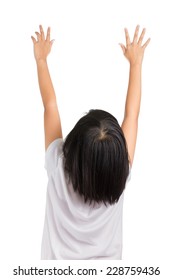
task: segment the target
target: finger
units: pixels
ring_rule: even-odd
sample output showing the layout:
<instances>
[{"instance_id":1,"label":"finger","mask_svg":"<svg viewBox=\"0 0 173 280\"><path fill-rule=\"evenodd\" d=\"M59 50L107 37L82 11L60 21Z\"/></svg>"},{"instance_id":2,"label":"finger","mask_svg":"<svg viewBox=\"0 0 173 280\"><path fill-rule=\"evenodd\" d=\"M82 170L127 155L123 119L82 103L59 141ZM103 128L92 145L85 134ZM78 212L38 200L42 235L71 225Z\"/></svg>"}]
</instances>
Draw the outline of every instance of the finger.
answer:
<instances>
[{"instance_id":1,"label":"finger","mask_svg":"<svg viewBox=\"0 0 173 280\"><path fill-rule=\"evenodd\" d=\"M50 28L49 26L47 30L46 41L50 41Z\"/></svg>"},{"instance_id":2,"label":"finger","mask_svg":"<svg viewBox=\"0 0 173 280\"><path fill-rule=\"evenodd\" d=\"M123 52L124 54L126 50L126 49L124 45L120 43L119 44Z\"/></svg>"},{"instance_id":3,"label":"finger","mask_svg":"<svg viewBox=\"0 0 173 280\"><path fill-rule=\"evenodd\" d=\"M145 49L149 43L151 39L150 38L144 43L145 44L141 47Z\"/></svg>"},{"instance_id":4,"label":"finger","mask_svg":"<svg viewBox=\"0 0 173 280\"><path fill-rule=\"evenodd\" d=\"M136 43L138 38L139 29L139 25L137 25L135 31L133 39L133 42Z\"/></svg>"},{"instance_id":5,"label":"finger","mask_svg":"<svg viewBox=\"0 0 173 280\"><path fill-rule=\"evenodd\" d=\"M42 25L39 25L39 26L41 37L42 40L45 40L45 37Z\"/></svg>"},{"instance_id":6,"label":"finger","mask_svg":"<svg viewBox=\"0 0 173 280\"><path fill-rule=\"evenodd\" d=\"M124 29L125 33L126 41L126 46L130 45L131 43L130 44L130 39L129 34L127 28Z\"/></svg>"},{"instance_id":7,"label":"finger","mask_svg":"<svg viewBox=\"0 0 173 280\"><path fill-rule=\"evenodd\" d=\"M36 36L37 36L37 40L40 41L41 41L41 36L39 32L35 32Z\"/></svg>"},{"instance_id":8,"label":"finger","mask_svg":"<svg viewBox=\"0 0 173 280\"><path fill-rule=\"evenodd\" d=\"M141 45L146 31L145 27L144 29L143 29L138 41L138 44Z\"/></svg>"},{"instance_id":9,"label":"finger","mask_svg":"<svg viewBox=\"0 0 173 280\"><path fill-rule=\"evenodd\" d=\"M31 37L31 38L34 44L38 42L36 40L32 35Z\"/></svg>"},{"instance_id":10,"label":"finger","mask_svg":"<svg viewBox=\"0 0 173 280\"><path fill-rule=\"evenodd\" d=\"M50 42L51 48L55 40L54 39L50 41Z\"/></svg>"}]
</instances>

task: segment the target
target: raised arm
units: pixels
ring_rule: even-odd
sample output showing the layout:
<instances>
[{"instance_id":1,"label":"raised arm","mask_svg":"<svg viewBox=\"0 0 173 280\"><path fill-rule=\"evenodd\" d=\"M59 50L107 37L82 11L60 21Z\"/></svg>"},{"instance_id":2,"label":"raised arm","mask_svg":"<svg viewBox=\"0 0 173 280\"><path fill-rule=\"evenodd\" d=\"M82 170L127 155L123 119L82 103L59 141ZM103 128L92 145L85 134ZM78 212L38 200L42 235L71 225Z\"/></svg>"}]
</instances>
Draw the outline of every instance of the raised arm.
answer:
<instances>
[{"instance_id":1,"label":"raised arm","mask_svg":"<svg viewBox=\"0 0 173 280\"><path fill-rule=\"evenodd\" d=\"M57 104L56 97L54 89L50 75L48 66L47 61L47 57L51 50L52 45L54 40L50 40L50 27L48 28L46 38L42 27L40 24L39 28L41 32L36 32L37 40L32 36L31 37L33 42L34 48L34 54L37 66L38 80L40 91L44 108L44 118L45 140L45 150L51 142L58 138L62 138L62 134L61 123Z\"/></svg>"},{"instance_id":2,"label":"raised arm","mask_svg":"<svg viewBox=\"0 0 173 280\"><path fill-rule=\"evenodd\" d=\"M144 28L138 40L139 24L136 28L132 43L130 40L129 34L127 29L125 27L126 46L120 44L121 47L125 56L130 63L129 80L125 107L124 118L121 126L125 136L128 148L130 164L132 165L133 162L136 143L138 126L138 120L140 108L141 96L141 83L142 63L145 49L149 43L150 39L149 39L142 45L143 38L145 33L145 29Z\"/></svg>"}]
</instances>

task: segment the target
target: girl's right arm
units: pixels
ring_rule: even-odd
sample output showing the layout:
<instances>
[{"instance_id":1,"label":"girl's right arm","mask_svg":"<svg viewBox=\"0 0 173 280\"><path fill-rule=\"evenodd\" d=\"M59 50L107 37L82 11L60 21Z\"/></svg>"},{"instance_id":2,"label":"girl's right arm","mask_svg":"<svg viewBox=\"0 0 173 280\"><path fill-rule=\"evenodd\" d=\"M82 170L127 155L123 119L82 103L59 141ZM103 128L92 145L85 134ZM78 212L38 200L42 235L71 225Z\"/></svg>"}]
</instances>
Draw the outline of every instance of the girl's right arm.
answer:
<instances>
[{"instance_id":1,"label":"girl's right arm","mask_svg":"<svg viewBox=\"0 0 173 280\"><path fill-rule=\"evenodd\" d=\"M147 40L143 46L142 43L145 32L144 28L138 40L139 25L135 29L134 38L131 44L130 39L127 28L125 30L126 42L126 46L120 44L121 47L125 56L128 60L130 64L129 81L128 87L125 107L124 118L121 126L125 136L128 148L129 157L130 165L132 166L134 155L136 143L138 126L138 120L140 108L141 94L141 81L142 63L145 49L149 43L150 39Z\"/></svg>"}]
</instances>

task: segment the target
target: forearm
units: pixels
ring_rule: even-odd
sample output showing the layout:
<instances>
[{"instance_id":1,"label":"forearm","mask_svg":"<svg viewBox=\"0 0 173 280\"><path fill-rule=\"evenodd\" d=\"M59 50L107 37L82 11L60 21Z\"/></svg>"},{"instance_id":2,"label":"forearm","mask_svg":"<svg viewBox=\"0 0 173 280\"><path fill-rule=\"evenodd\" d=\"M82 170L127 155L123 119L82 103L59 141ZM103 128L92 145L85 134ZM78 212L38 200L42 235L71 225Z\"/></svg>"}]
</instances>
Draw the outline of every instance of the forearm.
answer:
<instances>
[{"instance_id":1,"label":"forearm","mask_svg":"<svg viewBox=\"0 0 173 280\"><path fill-rule=\"evenodd\" d=\"M54 89L50 75L47 62L46 60L40 60L36 62L37 64L38 81L41 95L44 108L46 109L46 107L50 104L56 103L56 97Z\"/></svg>"},{"instance_id":2,"label":"forearm","mask_svg":"<svg viewBox=\"0 0 173 280\"><path fill-rule=\"evenodd\" d=\"M125 108L125 117L133 117L137 119L139 115L141 98L141 80L142 64L137 64L135 65L130 65L129 77L129 81L127 93Z\"/></svg>"}]
</instances>

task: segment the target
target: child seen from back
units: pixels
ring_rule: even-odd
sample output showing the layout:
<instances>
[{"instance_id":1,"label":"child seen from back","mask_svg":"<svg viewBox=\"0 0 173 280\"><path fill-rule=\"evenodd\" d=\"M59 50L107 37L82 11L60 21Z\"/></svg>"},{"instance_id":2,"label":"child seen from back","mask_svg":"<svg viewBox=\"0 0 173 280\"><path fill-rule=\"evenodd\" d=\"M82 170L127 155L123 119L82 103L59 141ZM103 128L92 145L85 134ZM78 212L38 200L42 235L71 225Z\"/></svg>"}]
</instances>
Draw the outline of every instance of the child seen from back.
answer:
<instances>
[{"instance_id":1,"label":"child seen from back","mask_svg":"<svg viewBox=\"0 0 173 280\"><path fill-rule=\"evenodd\" d=\"M45 260L53 260L60 259L64 260L87 259L122 259L122 217L124 190L129 177L130 171L133 163L137 134L141 95L141 79L142 63L145 49L150 41L150 38L143 44L143 39L145 32L144 28L139 37L139 26L136 27L133 39L131 42L128 31L125 27L126 45L120 44L122 50L130 65L129 80L123 121L121 127L114 116L107 112L99 109L91 110L79 120L67 137L63 140L61 124L56 97L49 71L47 61L47 57L51 50L53 42L50 38L50 28L48 28L46 36L41 25L36 33L36 38L32 36L35 57L37 68L39 86L44 108L45 150L45 165L48 176L48 182L46 204L46 210L42 242L41 258Z\"/></svg>"}]
</instances>

